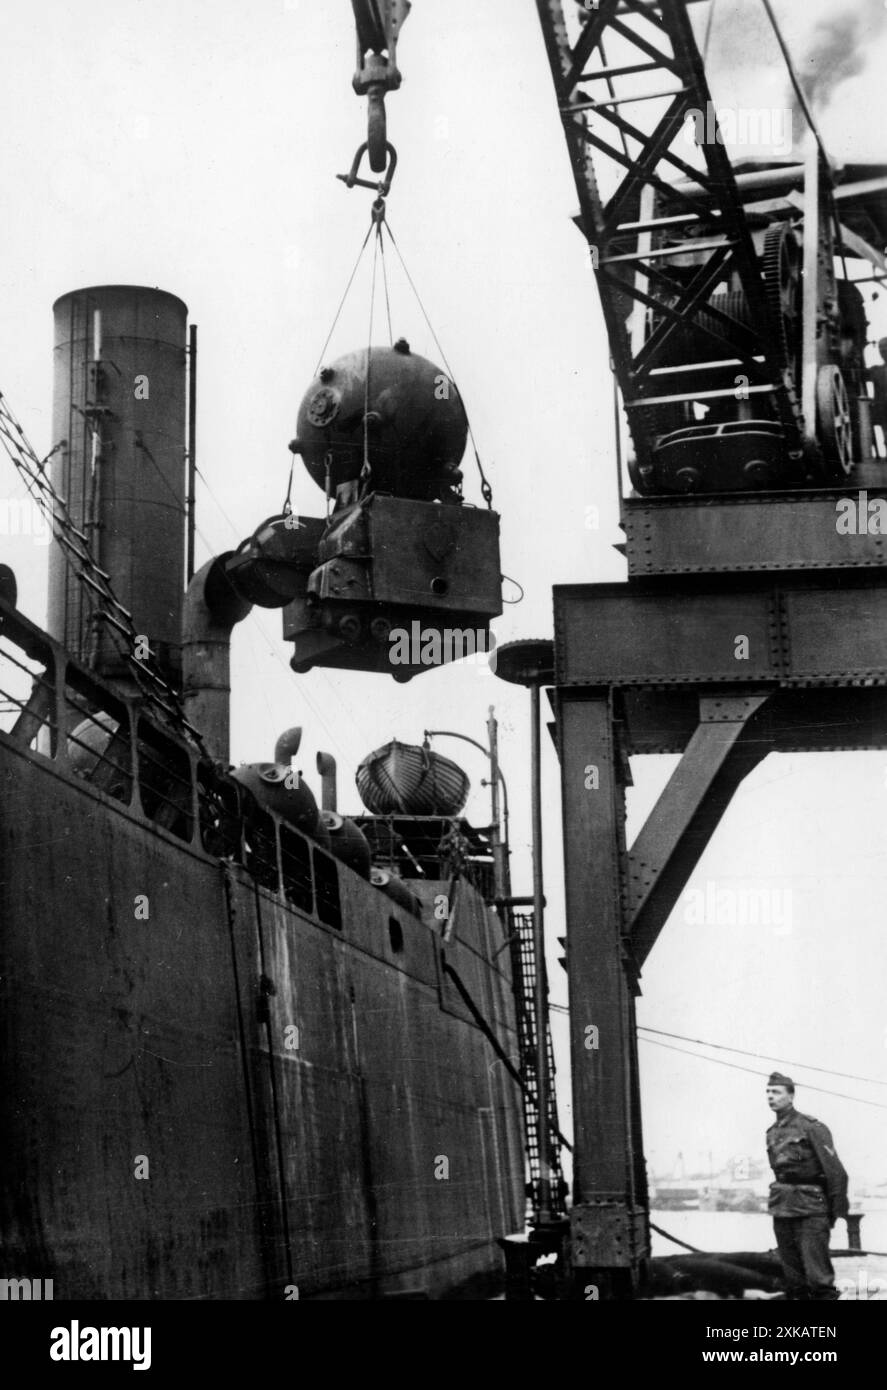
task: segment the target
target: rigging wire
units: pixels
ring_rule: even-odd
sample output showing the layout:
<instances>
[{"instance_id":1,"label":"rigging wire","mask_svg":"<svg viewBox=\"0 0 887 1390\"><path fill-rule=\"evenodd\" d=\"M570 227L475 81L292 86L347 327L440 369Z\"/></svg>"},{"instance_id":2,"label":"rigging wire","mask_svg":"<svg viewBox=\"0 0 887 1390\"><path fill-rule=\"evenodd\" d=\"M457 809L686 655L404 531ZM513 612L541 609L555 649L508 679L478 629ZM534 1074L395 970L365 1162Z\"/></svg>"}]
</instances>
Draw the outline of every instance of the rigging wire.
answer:
<instances>
[{"instance_id":1,"label":"rigging wire","mask_svg":"<svg viewBox=\"0 0 887 1390\"><path fill-rule=\"evenodd\" d=\"M702 54L703 63L707 62L709 47L712 31L716 0L710 0L704 35Z\"/></svg>"},{"instance_id":2,"label":"rigging wire","mask_svg":"<svg viewBox=\"0 0 887 1390\"><path fill-rule=\"evenodd\" d=\"M709 1062L741 1071L760 1077L760 1070L714 1057L708 1057L703 1054L676 1047L671 1044L662 1042L652 1038L642 1038L641 1040L651 1045ZM809 1083L804 1083L807 1089L874 1108L887 1110L887 1104L841 1093Z\"/></svg>"},{"instance_id":3,"label":"rigging wire","mask_svg":"<svg viewBox=\"0 0 887 1390\"><path fill-rule=\"evenodd\" d=\"M831 162L807 100L806 95L795 71L791 56L774 14L770 0L762 0L763 4L783 57L794 93L816 142L822 160L827 168L831 168ZM850 281L842 232L830 179L826 183L826 199L836 234L839 254L841 259L844 281Z\"/></svg>"},{"instance_id":4,"label":"rigging wire","mask_svg":"<svg viewBox=\"0 0 887 1390\"><path fill-rule=\"evenodd\" d=\"M331 326L323 345L313 375L317 376L328 346L336 327L365 250L373 230L372 222L364 239L341 298Z\"/></svg>"},{"instance_id":5,"label":"rigging wire","mask_svg":"<svg viewBox=\"0 0 887 1390\"><path fill-rule=\"evenodd\" d=\"M763 1054L676 1034L644 1025L639 1025L639 1030L682 1041L697 1044L719 1050L768 1061L781 1061L782 1065L802 1068L808 1071L812 1071L845 1079L883 1086L887 1086L887 1080L861 1076L812 1065L801 1061L781 1059L773 1054Z\"/></svg>"},{"instance_id":6,"label":"rigging wire","mask_svg":"<svg viewBox=\"0 0 887 1390\"><path fill-rule=\"evenodd\" d=\"M780 1059L771 1054L764 1054L714 1043L699 1039L638 1025L638 1031L650 1033L715 1049L772 1062ZM820 1067L796 1060L783 1060L783 1065L801 1068L823 1074L856 1081L864 1084L887 1085L887 1081ZM683 1049L670 1048L685 1055L729 1066L760 1076L758 1070ZM810 1089L882 1108L887 1108L879 1103L828 1090L805 1082ZM550 1001L549 1008L566 1015L570 1010L565 1006ZM642 1041L663 1047L668 1044L656 1043L655 1038L643 1038Z\"/></svg>"},{"instance_id":7,"label":"rigging wire","mask_svg":"<svg viewBox=\"0 0 887 1390\"><path fill-rule=\"evenodd\" d=\"M136 656L137 637L131 613L118 600L109 576L97 563L86 534L74 525L66 501L59 493L47 471L48 462L61 447L58 443L44 459L40 460L4 395L0 391L0 441L31 495L45 516L57 541L63 548L69 570L74 572L84 595L87 588L99 598L98 606L90 611L90 621L94 626L94 638L98 641L97 621L101 619L118 655L131 673L144 699L189 736L205 756L206 749L199 731L185 718L181 696L155 667L155 654L149 651L147 660ZM81 568L75 569L75 560Z\"/></svg>"},{"instance_id":8,"label":"rigging wire","mask_svg":"<svg viewBox=\"0 0 887 1390\"><path fill-rule=\"evenodd\" d=\"M375 220L375 212L373 225L377 233L374 244L370 294L364 393L363 432L363 461L360 473L360 479L364 487L368 486L371 475L371 468L369 456L369 406L371 386L371 359L378 256L381 239L381 223Z\"/></svg>"},{"instance_id":9,"label":"rigging wire","mask_svg":"<svg viewBox=\"0 0 887 1390\"><path fill-rule=\"evenodd\" d=\"M455 376L420 295L411 276L390 225L387 221L385 227L396 252L406 278L412 290L443 363L451 379L458 389ZM492 489L484 472L472 426L466 410L465 412L466 423L481 481L481 491L488 508L492 508Z\"/></svg>"},{"instance_id":10,"label":"rigging wire","mask_svg":"<svg viewBox=\"0 0 887 1390\"><path fill-rule=\"evenodd\" d=\"M381 261L385 302L389 336L389 345L393 346L394 341L392 324L387 267L385 252L384 240L381 233L380 226L377 230L377 235L381 256Z\"/></svg>"},{"instance_id":11,"label":"rigging wire","mask_svg":"<svg viewBox=\"0 0 887 1390\"><path fill-rule=\"evenodd\" d=\"M672 1235L651 1221L649 1223L651 1229L668 1240L694 1254L705 1254L709 1253L682 1240Z\"/></svg>"},{"instance_id":12,"label":"rigging wire","mask_svg":"<svg viewBox=\"0 0 887 1390\"><path fill-rule=\"evenodd\" d=\"M764 7L783 57L791 84L800 107L817 144L823 160L828 164L828 156L802 87L795 71L791 56L775 15L770 0L761 0Z\"/></svg>"}]
</instances>

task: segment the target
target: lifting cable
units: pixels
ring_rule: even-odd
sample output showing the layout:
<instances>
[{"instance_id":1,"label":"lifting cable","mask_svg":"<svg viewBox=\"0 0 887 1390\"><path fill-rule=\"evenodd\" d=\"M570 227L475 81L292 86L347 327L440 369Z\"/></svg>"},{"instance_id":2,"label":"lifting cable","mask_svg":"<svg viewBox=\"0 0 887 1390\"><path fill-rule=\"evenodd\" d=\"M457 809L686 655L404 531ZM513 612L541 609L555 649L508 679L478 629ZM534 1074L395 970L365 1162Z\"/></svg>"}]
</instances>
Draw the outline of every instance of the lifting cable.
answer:
<instances>
[{"instance_id":1,"label":"lifting cable","mask_svg":"<svg viewBox=\"0 0 887 1390\"><path fill-rule=\"evenodd\" d=\"M387 233L443 364L460 398L480 480L482 497L488 508L492 510L493 500L492 488L483 468L473 428L453 371L386 217L385 199L380 194L372 205L370 226L364 238L316 364L314 376L318 374L371 236L376 230L371 279L364 400L363 443L363 461L360 476L364 491L372 475L369 457L369 403L371 387L371 353L378 264L381 262L389 341L393 343L393 336L389 284L384 237ZM294 461L291 461L283 515L290 511Z\"/></svg>"},{"instance_id":2,"label":"lifting cable","mask_svg":"<svg viewBox=\"0 0 887 1390\"><path fill-rule=\"evenodd\" d=\"M347 282L331 325L315 367L314 376L318 375L326 352L354 280L365 250L373 230L374 223L371 222Z\"/></svg>"},{"instance_id":3,"label":"lifting cable","mask_svg":"<svg viewBox=\"0 0 887 1390\"><path fill-rule=\"evenodd\" d=\"M389 343L392 347L394 343L391 314L387 268L384 241L382 235L382 222L377 229L378 248L380 252L383 282L389 338Z\"/></svg>"},{"instance_id":4,"label":"lifting cable","mask_svg":"<svg viewBox=\"0 0 887 1390\"><path fill-rule=\"evenodd\" d=\"M411 276L390 225L386 221L385 228L397 255L404 273L421 311L438 352L450 378L458 391L458 385L454 374L416 286ZM488 509L492 509L492 489L484 471L470 420L461 392L459 392L465 413L466 423L481 482L481 492Z\"/></svg>"},{"instance_id":5,"label":"lifting cable","mask_svg":"<svg viewBox=\"0 0 887 1390\"><path fill-rule=\"evenodd\" d=\"M380 197L373 203L372 212L371 231L375 229L375 235L371 279L364 388L363 437L363 460L360 472L361 494L369 489L372 471L369 456L369 409L372 367L372 343L377 270L381 240L381 228L384 217L384 200Z\"/></svg>"}]
</instances>

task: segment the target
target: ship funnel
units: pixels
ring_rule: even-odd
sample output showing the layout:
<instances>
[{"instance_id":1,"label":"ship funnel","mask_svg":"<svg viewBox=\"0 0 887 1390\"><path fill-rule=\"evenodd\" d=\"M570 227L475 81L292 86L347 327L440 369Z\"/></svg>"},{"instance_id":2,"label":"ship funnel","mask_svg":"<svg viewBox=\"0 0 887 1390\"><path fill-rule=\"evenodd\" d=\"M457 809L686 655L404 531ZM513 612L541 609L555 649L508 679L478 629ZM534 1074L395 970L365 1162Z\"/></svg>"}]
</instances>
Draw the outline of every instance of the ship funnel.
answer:
<instances>
[{"instance_id":1,"label":"ship funnel","mask_svg":"<svg viewBox=\"0 0 887 1390\"><path fill-rule=\"evenodd\" d=\"M65 499L73 525L85 535L94 561L107 574L118 601L131 613L136 634L145 638L162 674L178 686L180 676L183 591L186 428L186 305L171 293L139 286L101 286L69 292L54 303L54 372L53 445L64 444L52 461L52 480L57 492ZM100 600L77 582L63 548L55 540L50 553L48 629L78 659L109 679L127 678L129 669L119 647L124 638L96 617Z\"/></svg>"},{"instance_id":2,"label":"ship funnel","mask_svg":"<svg viewBox=\"0 0 887 1390\"><path fill-rule=\"evenodd\" d=\"M183 700L186 717L198 730L211 757L228 764L230 756L230 641L232 628L251 611L252 605L237 594L225 574L225 562L233 552L227 552L203 566L193 577L185 596L182 637Z\"/></svg>"},{"instance_id":3,"label":"ship funnel","mask_svg":"<svg viewBox=\"0 0 887 1390\"><path fill-rule=\"evenodd\" d=\"M274 760L277 764L288 766L293 758L298 754L302 738L302 727L294 727L283 732L279 737L275 745Z\"/></svg>"},{"instance_id":4,"label":"ship funnel","mask_svg":"<svg viewBox=\"0 0 887 1390\"><path fill-rule=\"evenodd\" d=\"M331 754L324 752L318 752L316 759L317 770L321 777L321 802L323 811L337 812L337 766L335 758Z\"/></svg>"}]
</instances>

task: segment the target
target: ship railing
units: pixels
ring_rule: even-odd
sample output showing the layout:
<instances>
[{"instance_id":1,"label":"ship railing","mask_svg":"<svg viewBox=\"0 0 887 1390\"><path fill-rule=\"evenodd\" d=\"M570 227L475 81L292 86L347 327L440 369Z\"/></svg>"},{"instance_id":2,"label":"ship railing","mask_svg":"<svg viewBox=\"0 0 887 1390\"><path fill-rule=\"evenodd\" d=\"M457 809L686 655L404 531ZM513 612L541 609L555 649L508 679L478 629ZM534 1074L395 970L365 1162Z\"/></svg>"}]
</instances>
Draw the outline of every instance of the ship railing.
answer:
<instances>
[{"instance_id":1,"label":"ship railing","mask_svg":"<svg viewBox=\"0 0 887 1390\"><path fill-rule=\"evenodd\" d=\"M280 895L291 905L308 914L316 914L323 923L341 930L342 923L337 862L333 857L303 834L260 806L249 790L236 782L223 778L208 764L200 763L197 770L199 812L202 843L207 852L238 862L261 886Z\"/></svg>"},{"instance_id":2,"label":"ship railing","mask_svg":"<svg viewBox=\"0 0 887 1390\"><path fill-rule=\"evenodd\" d=\"M249 790L238 783L220 776L213 766L200 762L197 769L198 802L202 845L207 852L238 862L262 887L281 896L292 906L303 912L316 915L321 922L338 930L342 927L338 862L326 850L259 804Z\"/></svg>"},{"instance_id":3,"label":"ship railing","mask_svg":"<svg viewBox=\"0 0 887 1390\"><path fill-rule=\"evenodd\" d=\"M193 756L187 746L170 736L141 715L137 722L138 784L142 810L149 819L187 842L192 841L195 826L194 799L195 786Z\"/></svg>"},{"instance_id":4,"label":"ship railing","mask_svg":"<svg viewBox=\"0 0 887 1390\"><path fill-rule=\"evenodd\" d=\"M341 930L342 924L338 878L338 867L335 859L318 846L314 846L312 852L317 914L322 922L337 930Z\"/></svg>"},{"instance_id":5,"label":"ship railing","mask_svg":"<svg viewBox=\"0 0 887 1390\"><path fill-rule=\"evenodd\" d=\"M404 878L438 880L448 878L456 871L468 880L488 902L495 896L494 873L489 841L484 831L471 825L463 817L410 815L395 812L386 814L368 814L355 817L356 823L371 843L374 862L391 869ZM461 852L453 853L452 836L461 843Z\"/></svg>"},{"instance_id":6,"label":"ship railing","mask_svg":"<svg viewBox=\"0 0 887 1390\"><path fill-rule=\"evenodd\" d=\"M258 804L249 792L244 789L242 793L244 866L257 883L274 892L280 892L280 872L277 839L277 824L275 818Z\"/></svg>"},{"instance_id":7,"label":"ship railing","mask_svg":"<svg viewBox=\"0 0 887 1390\"><path fill-rule=\"evenodd\" d=\"M197 767L197 793L201 844L204 850L213 857L233 859L237 862L243 862L242 838L242 813L239 787L237 783L218 776L210 764L201 761Z\"/></svg>"},{"instance_id":8,"label":"ship railing","mask_svg":"<svg viewBox=\"0 0 887 1390\"><path fill-rule=\"evenodd\" d=\"M58 727L53 663L51 650L36 656L32 643L30 655L15 646L7 635L0 637L0 729L27 747L40 748L53 756L57 746Z\"/></svg>"},{"instance_id":9,"label":"ship railing","mask_svg":"<svg viewBox=\"0 0 887 1390\"><path fill-rule=\"evenodd\" d=\"M200 760L197 766L197 793L201 844L206 852L241 865L260 885L284 898L290 905L308 914L315 913L315 885L317 915L329 925L340 926L339 901L337 868L334 861L300 832L260 806L249 790L237 782L220 775L213 765Z\"/></svg>"},{"instance_id":10,"label":"ship railing","mask_svg":"<svg viewBox=\"0 0 887 1390\"><path fill-rule=\"evenodd\" d=\"M67 761L73 772L115 799L129 806L133 796L134 776L129 712L125 703L116 700L91 680L86 674L69 665L64 673L63 702Z\"/></svg>"},{"instance_id":11,"label":"ship railing","mask_svg":"<svg viewBox=\"0 0 887 1390\"><path fill-rule=\"evenodd\" d=\"M197 843L206 853L241 865L261 885L332 928L342 929L337 860L320 846L261 807L247 789L225 776L182 738L149 719L137 701L113 692L101 679L70 659L64 648L0 598L0 735L58 766L188 844Z\"/></svg>"},{"instance_id":12,"label":"ship railing","mask_svg":"<svg viewBox=\"0 0 887 1390\"><path fill-rule=\"evenodd\" d=\"M314 909L314 891L310 848L307 839L281 822L279 829L281 875L284 895L293 906L302 911L312 913Z\"/></svg>"}]
</instances>

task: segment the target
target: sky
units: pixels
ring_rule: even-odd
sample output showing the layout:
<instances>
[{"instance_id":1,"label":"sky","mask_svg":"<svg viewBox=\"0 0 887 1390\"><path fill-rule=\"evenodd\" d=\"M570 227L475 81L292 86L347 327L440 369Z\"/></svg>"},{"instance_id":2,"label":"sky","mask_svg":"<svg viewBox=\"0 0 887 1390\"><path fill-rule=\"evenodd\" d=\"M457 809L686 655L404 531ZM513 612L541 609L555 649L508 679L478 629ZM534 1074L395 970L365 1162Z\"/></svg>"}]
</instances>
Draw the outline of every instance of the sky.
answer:
<instances>
[{"instance_id":1,"label":"sky","mask_svg":"<svg viewBox=\"0 0 887 1390\"><path fill-rule=\"evenodd\" d=\"M156 285L183 297L200 332L199 424L198 563L238 542L284 502L295 419L368 224L371 195L337 182L365 133L365 107L351 89L355 42L348 0L91 0L88 5L34 0L5 14L0 153L5 208L0 227L0 385L41 455L51 448L52 300L71 289L105 282ZM533 0L416 0L398 46L403 88L388 98L389 136L400 154L388 219L464 398L502 522L502 568L524 591L495 624L497 641L552 636L552 584L621 580L612 390L603 320L583 241L571 220L577 200ZM827 1120L853 1178L887 1181L883 1108L799 1087L802 1080L887 1106L887 995L883 943L887 886L887 753L769 756L743 784L647 963L639 1021L642 1025L762 1055L715 1054L750 1073L641 1043L644 1127L649 1167L667 1173L681 1151L688 1166L761 1153L768 1118L762 1087L772 1062L796 1075L798 1108ZM321 747L339 758L341 807L359 809L352 776L359 759L394 736L419 743L426 728L456 730L483 741L488 705L495 704L510 801L515 892L531 891L528 694L474 667L428 671L405 687L377 675L291 672L277 612L262 610L234 631L232 759L266 760L281 729L301 723L306 773ZM786 81L757 0L716 0L708 68L716 104L787 107ZM816 115L835 159L885 160L883 93L887 38L877 3L849 0L840 13L859 20L863 62ZM546 738L542 787L551 998L567 1003L556 937L564 935L559 768ZM0 547L18 575L22 611L44 621L47 549L22 538L0 538ZM709 893L765 891L775 907L769 925L697 921L696 904ZM395 261L390 267L393 327L422 355L441 360L418 304ZM803 55L834 8L828 0L776 0L792 50ZM628 834L634 836L677 759L634 759ZM369 277L358 277L326 355L328 361L366 342ZM444 738L435 745L464 764L474 784L467 812L479 824L490 817L483 756ZM553 1014L563 1128L571 1129L564 1014ZM321 515L322 495L298 470L292 501L300 513ZM22 495L14 469L2 460L0 496ZM878 1080L879 1086L812 1072L813 1066ZM874 339L887 331L882 304L870 311ZM466 457L466 496L479 501L478 483Z\"/></svg>"}]
</instances>

